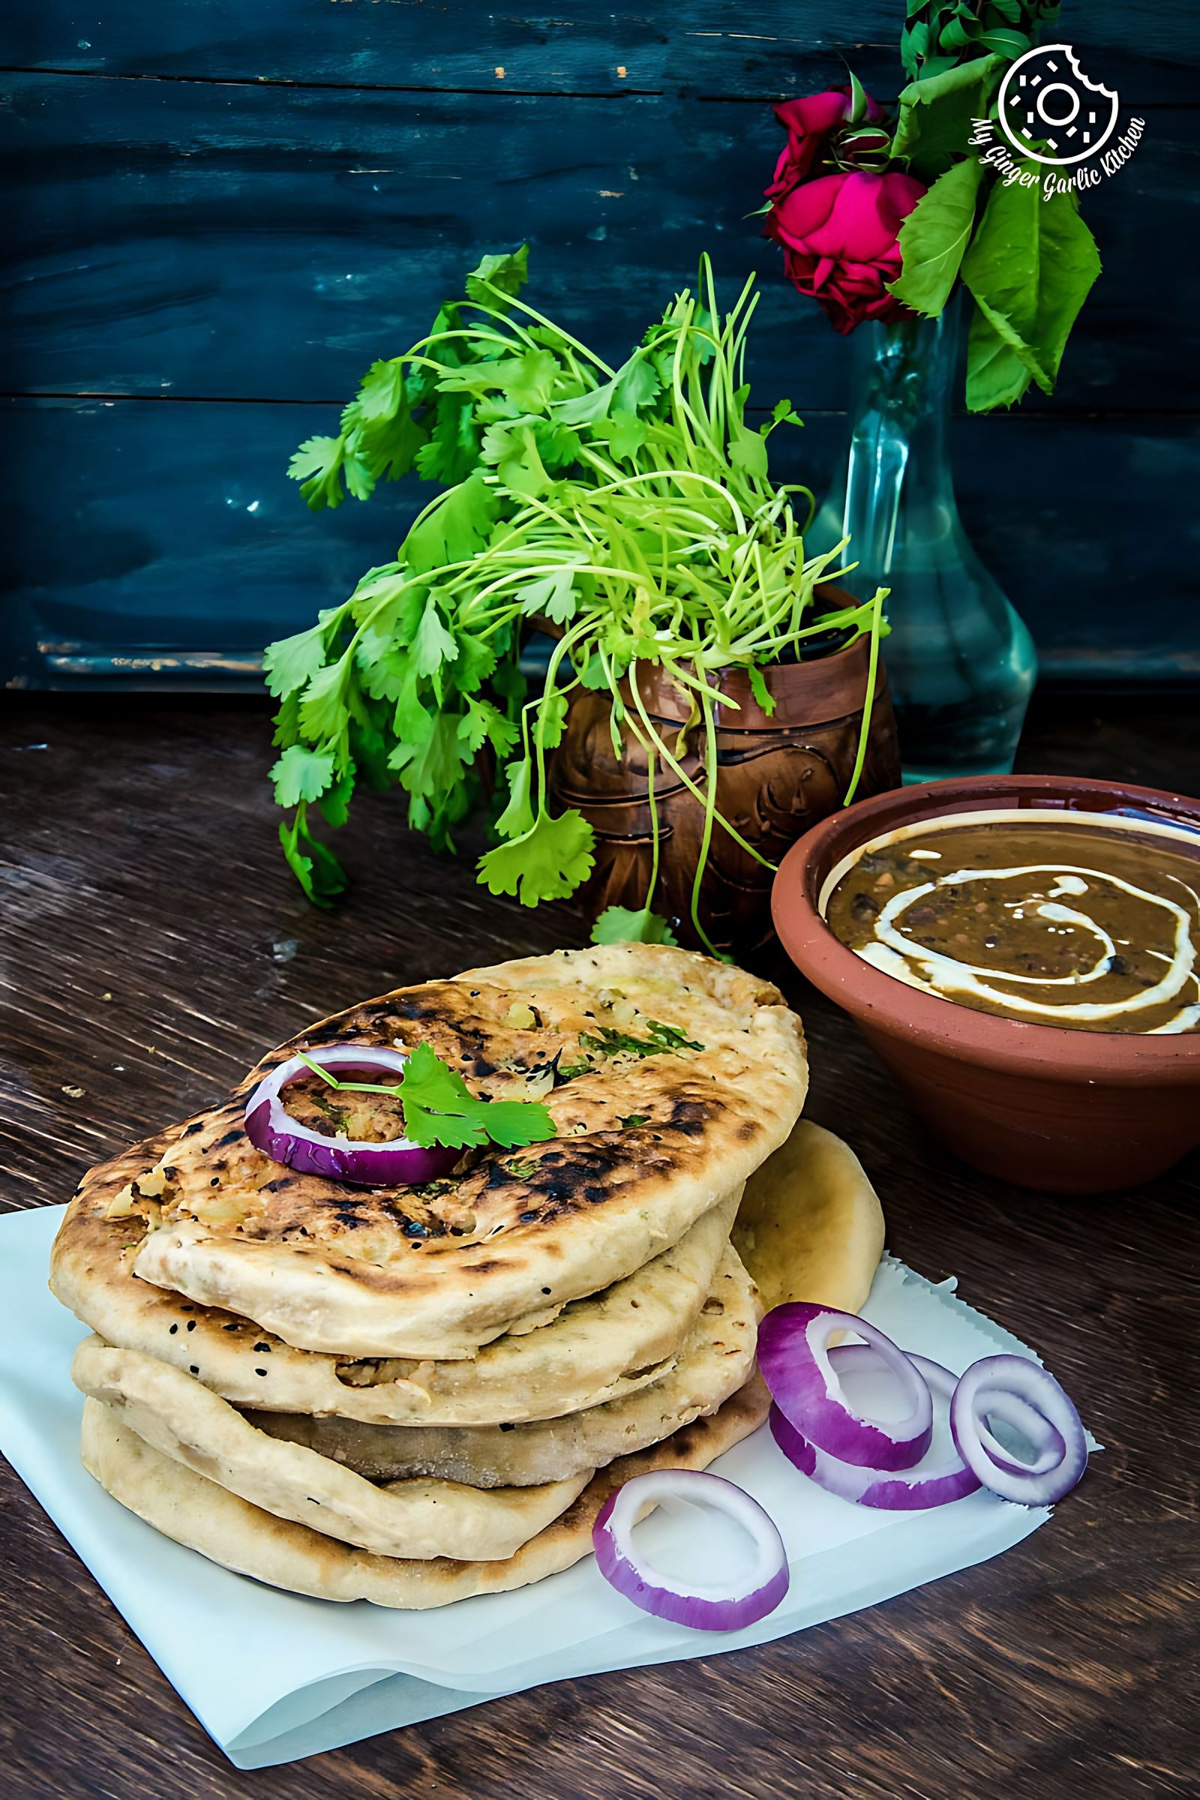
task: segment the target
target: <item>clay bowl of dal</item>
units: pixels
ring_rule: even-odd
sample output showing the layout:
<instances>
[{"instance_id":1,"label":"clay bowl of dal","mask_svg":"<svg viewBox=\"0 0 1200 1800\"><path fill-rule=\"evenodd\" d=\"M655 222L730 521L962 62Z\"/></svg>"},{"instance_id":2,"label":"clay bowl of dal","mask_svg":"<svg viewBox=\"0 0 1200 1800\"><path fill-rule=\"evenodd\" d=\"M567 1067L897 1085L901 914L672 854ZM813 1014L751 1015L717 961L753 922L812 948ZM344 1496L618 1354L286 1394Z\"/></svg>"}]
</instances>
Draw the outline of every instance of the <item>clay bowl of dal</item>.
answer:
<instances>
[{"instance_id":1,"label":"clay bowl of dal","mask_svg":"<svg viewBox=\"0 0 1200 1800\"><path fill-rule=\"evenodd\" d=\"M798 970L849 1013L931 1128L952 1151L983 1171L1041 1191L1091 1193L1126 1188L1161 1174L1200 1143L1200 993L1194 976L1180 974L1200 942L1200 801L1157 790L1084 779L1019 775L953 779L894 790L850 807L809 831L786 855L773 886L772 905L776 932ZM1075 1024L1055 1022L1058 1006L1072 1008ZM863 939L857 950L836 935L827 912L849 939Z\"/></svg>"}]
</instances>

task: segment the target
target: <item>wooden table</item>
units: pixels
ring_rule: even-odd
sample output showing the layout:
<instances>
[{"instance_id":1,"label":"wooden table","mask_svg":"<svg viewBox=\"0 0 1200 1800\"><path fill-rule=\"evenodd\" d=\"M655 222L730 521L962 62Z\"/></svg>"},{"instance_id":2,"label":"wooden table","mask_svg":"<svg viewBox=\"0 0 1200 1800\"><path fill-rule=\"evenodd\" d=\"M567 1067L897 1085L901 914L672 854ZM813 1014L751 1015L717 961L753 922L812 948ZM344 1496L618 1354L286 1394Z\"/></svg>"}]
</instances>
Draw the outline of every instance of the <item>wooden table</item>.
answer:
<instances>
[{"instance_id":1,"label":"wooden table","mask_svg":"<svg viewBox=\"0 0 1200 1800\"><path fill-rule=\"evenodd\" d=\"M1125 1800L1196 1793L1196 1381L1186 1304L1196 1271L1196 1163L1140 1192L1091 1200L1045 1198L985 1179L938 1150L840 1015L818 995L789 983L812 1040L812 1116L850 1140L885 1201L891 1249L932 1278L957 1273L964 1296L1041 1350L1107 1448L1051 1524L1002 1558L860 1614L753 1651L557 1684L294 1765L243 1776L227 1765L24 1488L4 1471L0 1788L7 1800L214 1800L218 1796L335 1800L581 1800L804 1796L806 1800ZM342 840L358 884L340 912L322 915L305 905L281 862L265 774L271 758L265 710L254 701L13 696L0 732L0 978L9 1007L0 1044L4 1204L17 1207L64 1201L89 1162L215 1098L264 1048L312 1018L373 992L475 963L581 941L580 919L566 906L527 913L476 888L468 862L447 863L402 829L399 803L366 797ZM1025 769L1093 773L1200 790L1192 698L1047 699L1035 709L1021 757Z\"/></svg>"}]
</instances>

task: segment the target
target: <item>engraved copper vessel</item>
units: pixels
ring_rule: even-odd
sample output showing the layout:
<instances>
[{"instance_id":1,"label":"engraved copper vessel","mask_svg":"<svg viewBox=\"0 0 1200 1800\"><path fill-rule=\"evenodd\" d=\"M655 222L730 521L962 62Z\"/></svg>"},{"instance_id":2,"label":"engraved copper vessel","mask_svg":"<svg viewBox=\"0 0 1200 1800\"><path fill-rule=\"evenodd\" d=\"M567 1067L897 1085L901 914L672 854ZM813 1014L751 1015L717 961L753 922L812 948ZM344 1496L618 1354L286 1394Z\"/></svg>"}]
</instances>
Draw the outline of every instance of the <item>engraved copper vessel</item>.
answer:
<instances>
[{"instance_id":1,"label":"engraved copper vessel","mask_svg":"<svg viewBox=\"0 0 1200 1800\"><path fill-rule=\"evenodd\" d=\"M769 718L756 703L745 670L732 669L715 684L738 708L718 706L717 810L773 864L809 828L841 807L857 756L869 667L869 640L862 639L848 648L801 663L781 663L764 668L763 677L777 707ZM646 753L627 733L621 756L615 756L610 731L610 698L602 692L581 691L572 700L564 737L550 763L549 784L557 809L571 805L590 821L596 834L595 868L581 898L596 913L613 904L637 909L645 905L653 856ZM773 870L755 861L716 824L700 894L699 918L714 947L744 956L765 945L773 935L770 905ZM691 890L701 846L704 813L699 803L659 757L654 774L660 836L660 864L653 909L668 918L679 942L703 948L691 922ZM882 661L878 669L865 764L855 797L866 797L900 785L900 766L892 705ZM653 666L642 666L637 680L644 704L673 755L692 701ZM703 786L705 745L702 725L688 731L680 762L690 778ZM853 604L849 596L826 584L817 594L831 607Z\"/></svg>"}]
</instances>

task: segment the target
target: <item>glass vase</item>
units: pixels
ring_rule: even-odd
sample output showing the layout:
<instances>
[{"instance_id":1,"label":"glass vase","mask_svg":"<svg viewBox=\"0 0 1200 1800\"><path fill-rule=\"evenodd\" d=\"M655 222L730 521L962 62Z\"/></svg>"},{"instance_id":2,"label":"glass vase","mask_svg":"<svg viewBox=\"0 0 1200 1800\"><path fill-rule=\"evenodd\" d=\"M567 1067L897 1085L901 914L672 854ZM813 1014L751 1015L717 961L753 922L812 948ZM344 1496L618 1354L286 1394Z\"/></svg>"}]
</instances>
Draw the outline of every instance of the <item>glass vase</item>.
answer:
<instances>
[{"instance_id":1,"label":"glass vase","mask_svg":"<svg viewBox=\"0 0 1200 1800\"><path fill-rule=\"evenodd\" d=\"M885 608L891 630L883 645L896 708L905 782L1010 771L1038 666L1028 630L976 553L961 524L955 498L948 441L951 404L960 387L958 297L936 318L860 325L850 337L856 363L851 436L847 462L809 533L814 549L826 549L849 533L848 557L859 565L846 583L864 599L880 584L891 589Z\"/></svg>"}]
</instances>

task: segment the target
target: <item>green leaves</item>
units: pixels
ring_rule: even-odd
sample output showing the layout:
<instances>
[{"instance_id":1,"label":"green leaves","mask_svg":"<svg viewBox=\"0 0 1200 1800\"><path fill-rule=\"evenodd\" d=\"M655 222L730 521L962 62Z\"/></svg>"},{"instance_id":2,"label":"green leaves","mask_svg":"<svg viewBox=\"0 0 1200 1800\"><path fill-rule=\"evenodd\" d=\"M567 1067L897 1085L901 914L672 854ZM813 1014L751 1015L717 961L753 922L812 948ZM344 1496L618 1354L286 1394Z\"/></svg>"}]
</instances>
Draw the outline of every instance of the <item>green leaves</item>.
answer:
<instances>
[{"instance_id":1,"label":"green leaves","mask_svg":"<svg viewBox=\"0 0 1200 1800\"><path fill-rule=\"evenodd\" d=\"M649 906L636 910L611 905L598 916L592 927L591 942L598 944L629 942L675 945L677 941L667 920L650 910Z\"/></svg>"},{"instance_id":2,"label":"green leaves","mask_svg":"<svg viewBox=\"0 0 1200 1800\"><path fill-rule=\"evenodd\" d=\"M973 119L986 114L1000 83L1006 59L987 55L910 84L899 95L897 123L890 154L896 159L907 159L912 173L926 183L935 180L966 150Z\"/></svg>"},{"instance_id":3,"label":"green leaves","mask_svg":"<svg viewBox=\"0 0 1200 1800\"><path fill-rule=\"evenodd\" d=\"M515 297L528 280L528 245L522 245L516 252L484 255L476 269L466 275L465 286L468 297L479 304L494 306L498 304L496 289L502 296Z\"/></svg>"},{"instance_id":4,"label":"green leaves","mask_svg":"<svg viewBox=\"0 0 1200 1800\"><path fill-rule=\"evenodd\" d=\"M477 864L482 879L492 893L518 897L523 905L536 906L540 901L568 897L587 877L593 865L594 834L591 825L572 809L553 819L543 811L523 835L486 853Z\"/></svg>"},{"instance_id":5,"label":"green leaves","mask_svg":"<svg viewBox=\"0 0 1200 1800\"><path fill-rule=\"evenodd\" d=\"M485 484L481 474L476 472L450 490L418 519L405 540L402 553L410 568L419 573L440 569L445 565L470 558L485 544L499 511L499 501L494 491Z\"/></svg>"},{"instance_id":6,"label":"green leaves","mask_svg":"<svg viewBox=\"0 0 1200 1800\"><path fill-rule=\"evenodd\" d=\"M461 1075L441 1060L428 1043L421 1043L409 1054L398 1090L404 1116L405 1136L423 1147L438 1145L454 1148L476 1147L491 1142L505 1148L521 1148L556 1137L556 1127L545 1105L532 1101L490 1101L472 1096Z\"/></svg>"},{"instance_id":7,"label":"green leaves","mask_svg":"<svg viewBox=\"0 0 1200 1800\"><path fill-rule=\"evenodd\" d=\"M527 583L521 590L521 610L528 616L542 615L559 625L566 625L574 617L578 602L574 584L574 571L569 565L553 571L543 578Z\"/></svg>"},{"instance_id":8,"label":"green leaves","mask_svg":"<svg viewBox=\"0 0 1200 1800\"><path fill-rule=\"evenodd\" d=\"M977 196L984 169L977 157L953 164L940 176L901 225L898 241L902 256L902 272L888 289L916 312L929 316L939 315L948 300L973 231Z\"/></svg>"},{"instance_id":9,"label":"green leaves","mask_svg":"<svg viewBox=\"0 0 1200 1800\"><path fill-rule=\"evenodd\" d=\"M1100 259L1090 232L1079 215L1074 194L1057 192L1047 199L1039 182L1027 187L1017 182L994 185L982 220L962 264L962 275L987 326L972 331L967 403L973 411L1010 403L1024 391L1016 372L1017 362L1045 393L1052 392L1066 340L1083 303L1100 270ZM1012 354L1001 357L1001 345Z\"/></svg>"},{"instance_id":10,"label":"green leaves","mask_svg":"<svg viewBox=\"0 0 1200 1800\"><path fill-rule=\"evenodd\" d=\"M327 632L322 623L305 631L275 642L267 647L263 660L266 682L269 692L276 697L282 698L304 687L325 661Z\"/></svg>"},{"instance_id":11,"label":"green leaves","mask_svg":"<svg viewBox=\"0 0 1200 1800\"><path fill-rule=\"evenodd\" d=\"M280 841L287 861L309 900L318 907L327 908L346 890L346 878L337 859L329 849L313 837L306 823L306 806L301 802L291 823L281 822L279 829Z\"/></svg>"},{"instance_id":12,"label":"green leaves","mask_svg":"<svg viewBox=\"0 0 1200 1800\"><path fill-rule=\"evenodd\" d=\"M416 669L421 675L430 675L442 667L443 663L455 660L459 654L457 644L444 625L434 592L430 594L425 605L413 644L413 657Z\"/></svg>"},{"instance_id":13,"label":"green leaves","mask_svg":"<svg viewBox=\"0 0 1200 1800\"><path fill-rule=\"evenodd\" d=\"M290 808L302 801L316 801L332 783L334 772L334 758L332 754L313 751L302 745L294 744L285 750L272 769L275 801L282 807Z\"/></svg>"}]
</instances>

